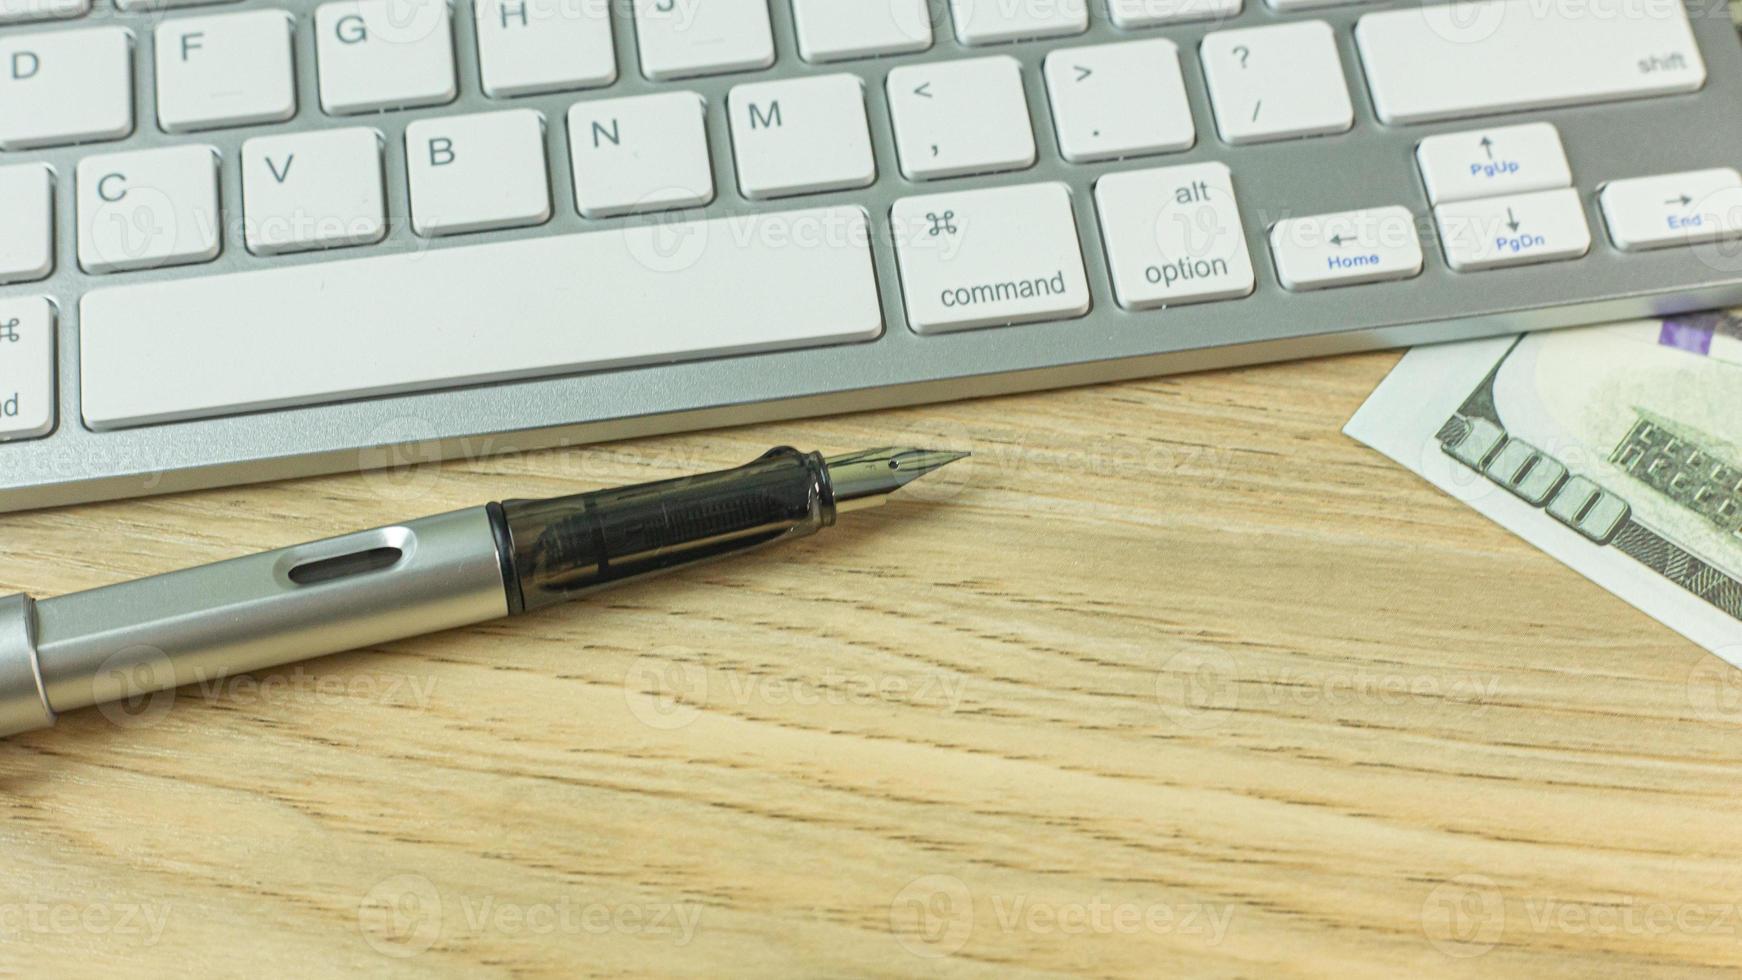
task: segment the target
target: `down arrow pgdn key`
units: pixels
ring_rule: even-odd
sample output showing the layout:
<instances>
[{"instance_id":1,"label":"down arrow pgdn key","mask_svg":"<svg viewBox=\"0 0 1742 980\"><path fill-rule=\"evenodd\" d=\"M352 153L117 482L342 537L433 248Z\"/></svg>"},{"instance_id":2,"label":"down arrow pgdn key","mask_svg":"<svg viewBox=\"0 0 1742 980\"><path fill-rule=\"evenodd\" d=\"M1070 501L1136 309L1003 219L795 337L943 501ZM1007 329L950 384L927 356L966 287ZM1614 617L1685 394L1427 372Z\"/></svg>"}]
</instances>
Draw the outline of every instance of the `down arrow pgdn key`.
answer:
<instances>
[{"instance_id":1,"label":"down arrow pgdn key","mask_svg":"<svg viewBox=\"0 0 1742 980\"><path fill-rule=\"evenodd\" d=\"M1577 189L1565 188L1540 192L1442 204L1435 209L1435 216L1448 264L1458 272L1477 271L1582 257L1590 250L1591 237Z\"/></svg>"}]
</instances>

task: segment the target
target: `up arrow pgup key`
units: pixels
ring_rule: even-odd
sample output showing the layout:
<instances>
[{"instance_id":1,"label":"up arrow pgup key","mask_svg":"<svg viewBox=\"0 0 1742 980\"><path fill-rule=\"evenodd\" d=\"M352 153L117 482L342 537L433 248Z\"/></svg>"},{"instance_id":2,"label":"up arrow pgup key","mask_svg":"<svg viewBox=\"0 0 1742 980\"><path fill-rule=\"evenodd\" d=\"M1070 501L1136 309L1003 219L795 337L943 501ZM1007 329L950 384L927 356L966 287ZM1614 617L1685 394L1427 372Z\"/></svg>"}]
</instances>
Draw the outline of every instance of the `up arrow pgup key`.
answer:
<instances>
[{"instance_id":1,"label":"up arrow pgup key","mask_svg":"<svg viewBox=\"0 0 1742 980\"><path fill-rule=\"evenodd\" d=\"M1571 174L1557 129L1549 123L1533 123L1516 126L1436 135L1422 140L1417 149L1417 160L1432 204L1439 204L1572 186Z\"/></svg>"}]
</instances>

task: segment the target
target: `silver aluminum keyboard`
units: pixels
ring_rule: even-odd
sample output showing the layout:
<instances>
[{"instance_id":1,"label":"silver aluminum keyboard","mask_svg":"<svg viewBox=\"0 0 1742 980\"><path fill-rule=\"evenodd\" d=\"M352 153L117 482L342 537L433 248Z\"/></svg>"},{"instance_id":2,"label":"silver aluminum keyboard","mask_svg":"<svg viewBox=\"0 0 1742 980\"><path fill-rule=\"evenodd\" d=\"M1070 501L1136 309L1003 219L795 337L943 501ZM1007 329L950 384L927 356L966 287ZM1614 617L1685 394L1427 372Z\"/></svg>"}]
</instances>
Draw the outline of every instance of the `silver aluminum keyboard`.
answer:
<instances>
[{"instance_id":1,"label":"silver aluminum keyboard","mask_svg":"<svg viewBox=\"0 0 1742 980\"><path fill-rule=\"evenodd\" d=\"M1544 328L1742 302L1742 54L1724 4L1685 8L1673 0L1473 0L1450 6L1286 0L742 0L239 0L199 5L118 0L0 0L0 511L460 455L479 454Z\"/></svg>"}]
</instances>

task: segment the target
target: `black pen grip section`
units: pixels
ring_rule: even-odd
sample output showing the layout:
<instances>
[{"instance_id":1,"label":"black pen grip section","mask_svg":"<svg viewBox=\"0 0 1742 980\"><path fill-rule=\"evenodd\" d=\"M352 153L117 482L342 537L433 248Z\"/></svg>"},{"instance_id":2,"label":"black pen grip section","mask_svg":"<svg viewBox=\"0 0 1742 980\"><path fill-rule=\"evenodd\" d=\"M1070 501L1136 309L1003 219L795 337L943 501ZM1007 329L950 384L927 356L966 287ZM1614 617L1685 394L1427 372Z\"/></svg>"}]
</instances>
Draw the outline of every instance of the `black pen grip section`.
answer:
<instances>
[{"instance_id":1,"label":"black pen grip section","mask_svg":"<svg viewBox=\"0 0 1742 980\"><path fill-rule=\"evenodd\" d=\"M782 447L743 467L710 474L542 500L509 500L500 505L513 566L508 578L509 606L528 611L561 602L602 586L736 553L781 539L810 534L833 521L834 511L822 457Z\"/></svg>"}]
</instances>

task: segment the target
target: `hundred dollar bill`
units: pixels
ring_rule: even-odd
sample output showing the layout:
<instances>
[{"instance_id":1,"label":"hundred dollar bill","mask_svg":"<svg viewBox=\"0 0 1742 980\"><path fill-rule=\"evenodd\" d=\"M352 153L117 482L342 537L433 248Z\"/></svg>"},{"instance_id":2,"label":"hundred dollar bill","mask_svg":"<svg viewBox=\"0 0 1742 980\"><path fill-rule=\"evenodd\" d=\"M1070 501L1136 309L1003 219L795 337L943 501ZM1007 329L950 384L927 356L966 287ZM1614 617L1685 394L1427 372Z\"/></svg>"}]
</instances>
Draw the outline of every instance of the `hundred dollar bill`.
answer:
<instances>
[{"instance_id":1,"label":"hundred dollar bill","mask_svg":"<svg viewBox=\"0 0 1742 980\"><path fill-rule=\"evenodd\" d=\"M1704 647L1742 667L1742 316L1739 311L1625 323L1415 349L1386 379L1344 429Z\"/></svg>"}]
</instances>

